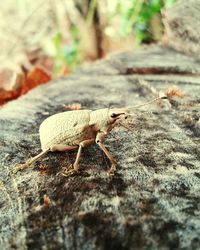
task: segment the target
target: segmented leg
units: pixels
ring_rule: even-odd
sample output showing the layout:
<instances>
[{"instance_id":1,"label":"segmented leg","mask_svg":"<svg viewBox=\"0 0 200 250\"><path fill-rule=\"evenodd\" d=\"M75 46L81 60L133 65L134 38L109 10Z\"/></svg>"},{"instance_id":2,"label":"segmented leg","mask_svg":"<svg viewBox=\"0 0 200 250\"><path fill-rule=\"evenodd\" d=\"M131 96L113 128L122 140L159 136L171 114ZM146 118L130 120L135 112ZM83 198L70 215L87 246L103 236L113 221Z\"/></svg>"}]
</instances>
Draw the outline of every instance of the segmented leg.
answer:
<instances>
[{"instance_id":1,"label":"segmented leg","mask_svg":"<svg viewBox=\"0 0 200 250\"><path fill-rule=\"evenodd\" d=\"M77 148L76 146L68 146L60 144L56 145L51 146L49 149L44 150L40 153L34 157L29 159L23 164L16 164L13 170L12 171L13 173L17 173L19 171L29 167L30 166L35 162L37 161L44 155L48 152L50 151L54 152L55 151L67 151Z\"/></svg>"},{"instance_id":2,"label":"segmented leg","mask_svg":"<svg viewBox=\"0 0 200 250\"><path fill-rule=\"evenodd\" d=\"M105 133L101 132L102 133L98 133L96 137L96 142L105 154L110 161L111 163L111 167L109 171L108 170L108 174L111 176L114 175L114 174L116 170L116 162L112 155L110 153L106 148L103 143L103 141L106 135Z\"/></svg>"},{"instance_id":3,"label":"segmented leg","mask_svg":"<svg viewBox=\"0 0 200 250\"><path fill-rule=\"evenodd\" d=\"M64 176L69 176L74 174L78 172L79 168L79 164L81 155L82 149L83 148L93 143L94 141L94 139L91 139L83 141L79 144L79 146L77 154L76 159L73 165L73 169L66 171L61 174Z\"/></svg>"},{"instance_id":4,"label":"segmented leg","mask_svg":"<svg viewBox=\"0 0 200 250\"><path fill-rule=\"evenodd\" d=\"M46 149L48 150L45 150L40 153L34 157L33 157L29 159L23 164L16 164L13 170L12 171L13 173L17 173L19 171L29 167L30 166L40 158L48 152L50 151L50 149Z\"/></svg>"},{"instance_id":5,"label":"segmented leg","mask_svg":"<svg viewBox=\"0 0 200 250\"><path fill-rule=\"evenodd\" d=\"M60 152L69 151L77 148L77 146L67 146L62 144L58 144L56 145L52 145L50 148L50 150L51 152L60 151Z\"/></svg>"}]
</instances>

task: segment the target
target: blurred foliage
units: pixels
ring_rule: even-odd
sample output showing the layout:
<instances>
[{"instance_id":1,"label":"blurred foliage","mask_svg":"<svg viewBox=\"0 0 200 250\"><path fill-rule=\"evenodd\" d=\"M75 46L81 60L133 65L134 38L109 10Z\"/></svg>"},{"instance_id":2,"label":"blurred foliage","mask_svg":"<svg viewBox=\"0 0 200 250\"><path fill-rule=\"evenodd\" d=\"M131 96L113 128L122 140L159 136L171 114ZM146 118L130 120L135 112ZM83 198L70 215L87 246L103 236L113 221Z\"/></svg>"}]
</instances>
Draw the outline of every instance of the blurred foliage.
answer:
<instances>
[{"instance_id":1,"label":"blurred foliage","mask_svg":"<svg viewBox=\"0 0 200 250\"><path fill-rule=\"evenodd\" d=\"M67 65L73 70L77 65L81 63L80 55L79 50L79 40L77 34L78 31L76 26L73 25L70 30L71 35L72 37L72 41L73 41L70 45L64 44L66 45L62 46L61 47L62 41L61 33L56 33L53 39L53 44L55 48L55 55L54 71L57 72L62 68L63 64L66 65Z\"/></svg>"},{"instance_id":2,"label":"blurred foliage","mask_svg":"<svg viewBox=\"0 0 200 250\"><path fill-rule=\"evenodd\" d=\"M121 3L119 7L120 11L119 14L121 17L121 24L120 35L125 36L129 35L132 31L138 44L140 44L143 42L149 42L157 40L154 33L151 30L151 22L153 18L156 14L160 16L161 9L165 7L169 7L176 1L174 0L152 0L146 1L142 0L138 1L137 0L133 0L129 2L130 6L127 7L129 8L124 9L124 7L122 3Z\"/></svg>"},{"instance_id":3,"label":"blurred foliage","mask_svg":"<svg viewBox=\"0 0 200 250\"><path fill-rule=\"evenodd\" d=\"M55 58L54 69L55 73L59 71L63 65L65 65L72 70L84 61L88 61L96 59L100 57L98 53L94 51L101 47L104 56L113 49L105 49L102 44L103 44L104 40L109 40L109 43L120 41L117 46L120 48L126 38L130 40L128 49L136 47L143 43L155 42L161 40L163 32L163 27L161 17L161 9L171 7L176 0L114 0L110 1L106 0L84 0L81 5L79 0L75 0L71 8L77 10L73 11L77 14L71 16L70 13L67 13L69 23L68 30L70 37L70 42L65 42L63 38L63 32L57 31L52 40L48 44L45 44L45 48L48 53ZM98 25L98 30L96 30L96 38L94 38L95 31ZM90 48L85 48L84 49L85 44ZM94 17L98 14L98 19ZM89 52L90 49L94 52Z\"/></svg>"}]
</instances>

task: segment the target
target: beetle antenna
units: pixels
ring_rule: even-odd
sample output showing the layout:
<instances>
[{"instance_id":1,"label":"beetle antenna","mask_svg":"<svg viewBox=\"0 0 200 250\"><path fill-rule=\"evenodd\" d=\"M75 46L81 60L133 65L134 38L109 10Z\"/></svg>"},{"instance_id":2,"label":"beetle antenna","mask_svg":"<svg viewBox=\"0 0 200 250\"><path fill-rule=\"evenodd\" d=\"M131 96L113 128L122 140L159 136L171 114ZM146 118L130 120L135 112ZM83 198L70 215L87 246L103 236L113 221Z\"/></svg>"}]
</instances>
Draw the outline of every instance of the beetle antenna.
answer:
<instances>
[{"instance_id":1,"label":"beetle antenna","mask_svg":"<svg viewBox=\"0 0 200 250\"><path fill-rule=\"evenodd\" d=\"M136 109L140 107L145 106L158 100L164 99L168 99L167 96L164 95L156 98L155 98L152 100L142 104L134 106L129 106L128 109Z\"/></svg>"}]
</instances>

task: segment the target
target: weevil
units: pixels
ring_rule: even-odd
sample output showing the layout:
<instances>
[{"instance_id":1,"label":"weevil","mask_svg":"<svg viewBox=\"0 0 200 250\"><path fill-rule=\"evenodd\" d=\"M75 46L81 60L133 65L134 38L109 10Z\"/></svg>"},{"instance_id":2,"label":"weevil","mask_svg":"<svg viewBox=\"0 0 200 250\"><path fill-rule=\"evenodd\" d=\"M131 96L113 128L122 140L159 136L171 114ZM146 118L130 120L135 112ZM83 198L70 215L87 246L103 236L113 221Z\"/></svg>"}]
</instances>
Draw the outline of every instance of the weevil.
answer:
<instances>
[{"instance_id":1,"label":"weevil","mask_svg":"<svg viewBox=\"0 0 200 250\"><path fill-rule=\"evenodd\" d=\"M42 152L30 159L24 164L19 164L14 168L14 172L21 170L31 165L44 155L50 151L52 152L59 151L67 151L71 150L78 149L75 161L73 165L73 168L62 174L65 176L79 172L79 163L82 151L83 148L92 144L96 143L105 154L109 160L111 164L108 174L113 176L116 169L116 161L104 145L104 139L117 124L118 124L128 129L127 125L123 124L123 121L132 115L130 111L134 108L138 108L144 105L146 105L160 99L167 99L167 96L161 96L143 104L132 107L122 108L106 108L93 111L91 110L81 110L67 111L60 113L55 114L45 119L41 124L39 130L41 146Z\"/></svg>"}]
</instances>

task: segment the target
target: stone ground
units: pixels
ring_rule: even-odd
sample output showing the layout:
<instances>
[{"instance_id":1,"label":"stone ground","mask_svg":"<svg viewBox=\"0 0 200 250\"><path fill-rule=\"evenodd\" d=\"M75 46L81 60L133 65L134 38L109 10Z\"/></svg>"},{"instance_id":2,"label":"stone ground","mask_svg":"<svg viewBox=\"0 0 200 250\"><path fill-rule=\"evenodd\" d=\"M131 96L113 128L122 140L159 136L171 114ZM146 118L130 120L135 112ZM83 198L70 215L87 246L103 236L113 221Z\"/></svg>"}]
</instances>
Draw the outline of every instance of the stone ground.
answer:
<instances>
[{"instance_id":1,"label":"stone ground","mask_svg":"<svg viewBox=\"0 0 200 250\"><path fill-rule=\"evenodd\" d=\"M100 249L200 249L200 151L199 147L200 137L200 107L200 63L191 57L186 56L166 48L157 46L149 46L135 52L129 52L115 55L82 68L73 75L53 81L49 84L38 87L20 98L5 105L0 111L0 230L0 249ZM15 175L9 173L16 163L23 162L28 158L40 152L40 146L38 132L39 125L47 117L55 113L64 111L62 104L80 103L86 109L96 109L106 107L121 107L139 104L151 99L153 95L139 83L144 80L158 91L163 91L173 85L177 85L185 94L185 98L174 101L171 109L153 104L136 111L131 125L135 133L117 127L106 139L105 144L117 161L117 174L113 177L108 177L106 173L109 167L109 163L96 145L85 149L81 162L82 171L78 176L64 177L59 174L62 169L67 167L74 161L76 152L64 153L50 153L32 167Z\"/></svg>"}]
</instances>

